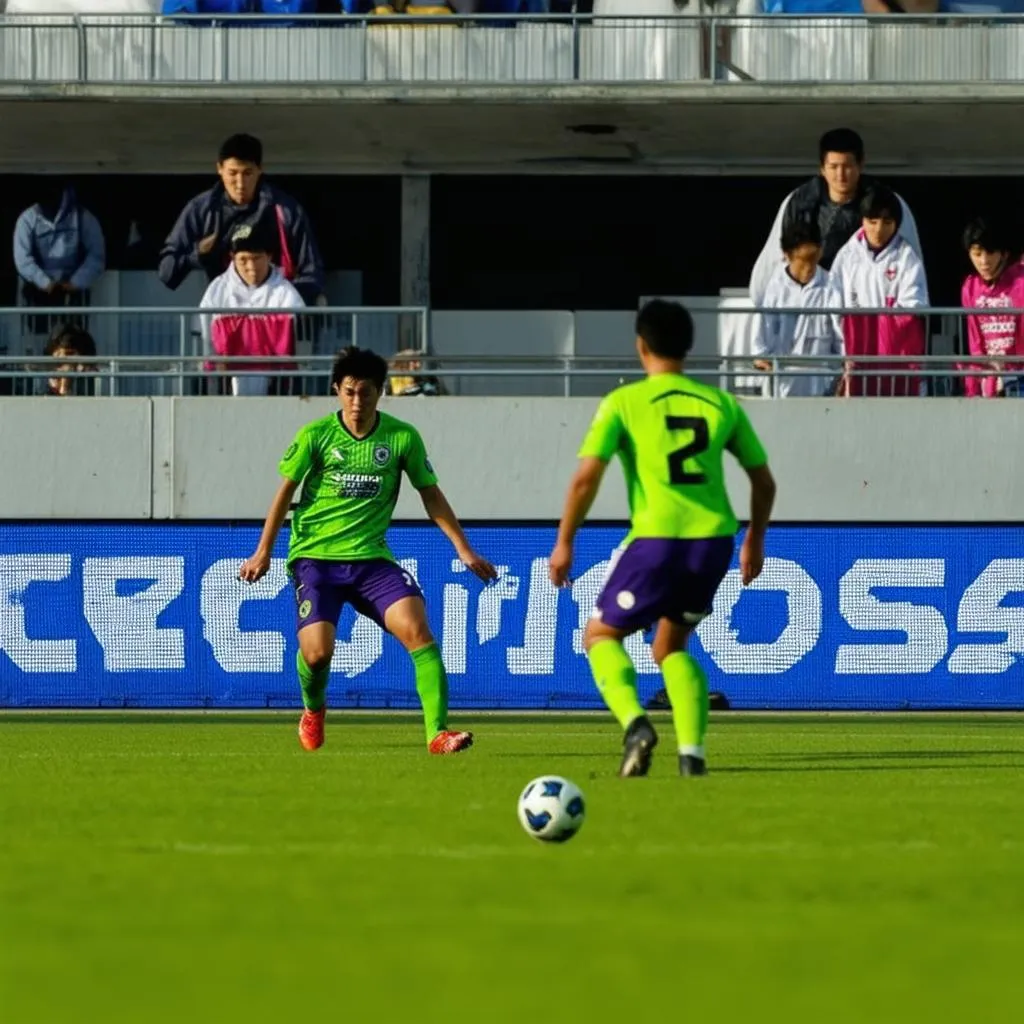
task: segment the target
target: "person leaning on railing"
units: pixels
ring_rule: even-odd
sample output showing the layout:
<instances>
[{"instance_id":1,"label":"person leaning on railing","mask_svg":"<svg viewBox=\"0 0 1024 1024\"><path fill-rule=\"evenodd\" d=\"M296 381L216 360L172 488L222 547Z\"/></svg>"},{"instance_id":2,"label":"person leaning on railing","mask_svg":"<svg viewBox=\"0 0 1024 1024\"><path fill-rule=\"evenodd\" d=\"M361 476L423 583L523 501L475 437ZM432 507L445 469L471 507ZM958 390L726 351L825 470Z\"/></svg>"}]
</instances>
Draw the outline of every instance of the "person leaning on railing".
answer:
<instances>
[{"instance_id":1,"label":"person leaning on railing","mask_svg":"<svg viewBox=\"0 0 1024 1024\"><path fill-rule=\"evenodd\" d=\"M923 356L926 349L926 331L923 316L911 312L899 314L894 311L927 308L929 300L923 262L901 232L902 206L896 194L882 185L868 192L861 201L862 227L837 254L830 274L832 308L892 309L894 313L845 314L840 317L846 366L838 394L882 397L922 395L924 387L918 378L909 374L886 376L882 371L910 371L920 368L907 357ZM891 364L858 360L860 356L897 356Z\"/></svg>"},{"instance_id":2,"label":"person leaning on railing","mask_svg":"<svg viewBox=\"0 0 1024 1024\"><path fill-rule=\"evenodd\" d=\"M983 357L1024 356L1024 317L1002 311L1008 309L1024 309L1024 266L1014 258L1013 246L1003 218L974 218L964 229L963 244L974 271L964 279L961 292L961 307L979 309L979 314L966 316L968 350L971 356L982 357L976 362L958 364L961 370L993 370L992 376L964 376L964 394L968 397L998 397L1006 395L1020 397L1020 377L1024 362L992 362Z\"/></svg>"},{"instance_id":3,"label":"person leaning on railing","mask_svg":"<svg viewBox=\"0 0 1024 1024\"><path fill-rule=\"evenodd\" d=\"M821 239L819 226L814 220L787 225L782 234L781 245L788 264L777 269L768 284L753 348L755 368L766 373L780 369L788 372L772 382L774 397L813 397L825 395L838 374L838 358L842 353L842 339L828 310L831 297L829 275L820 267ZM821 363L817 366L787 363L787 357L793 355L820 357ZM805 313L794 315L773 310L803 308Z\"/></svg>"},{"instance_id":4,"label":"person leaning on railing","mask_svg":"<svg viewBox=\"0 0 1024 1024\"><path fill-rule=\"evenodd\" d=\"M259 310L302 309L303 301L297 290L271 262L272 240L259 230L242 225L231 239L232 265L210 284L201 302L201 309L238 309L238 313L205 314L201 318L204 341L208 350L218 356L252 356L254 361L237 364L220 364L221 371L241 371L231 378L231 393L236 396L287 393L286 377L275 381L274 372L295 368L293 364L267 363L267 357L295 356L296 346L295 315L277 312L260 314Z\"/></svg>"}]
</instances>

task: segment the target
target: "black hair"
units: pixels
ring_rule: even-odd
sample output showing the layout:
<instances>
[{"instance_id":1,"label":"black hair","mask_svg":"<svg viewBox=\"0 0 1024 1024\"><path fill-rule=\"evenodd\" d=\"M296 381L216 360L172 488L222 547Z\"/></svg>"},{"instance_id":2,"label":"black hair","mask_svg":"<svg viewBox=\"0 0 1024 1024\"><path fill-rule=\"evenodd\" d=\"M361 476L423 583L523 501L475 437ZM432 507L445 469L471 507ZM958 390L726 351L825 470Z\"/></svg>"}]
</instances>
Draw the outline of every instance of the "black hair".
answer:
<instances>
[{"instance_id":1,"label":"black hair","mask_svg":"<svg viewBox=\"0 0 1024 1024\"><path fill-rule=\"evenodd\" d=\"M807 218L802 218L787 224L784 224L780 240L781 248L784 253L789 253L804 245L809 244L821 247L822 242L820 229L817 219Z\"/></svg>"},{"instance_id":2,"label":"black hair","mask_svg":"<svg viewBox=\"0 0 1024 1024\"><path fill-rule=\"evenodd\" d=\"M864 160L864 144L862 138L856 131L846 128L837 128L825 132L819 139L819 164L823 165L827 154L832 152L852 155L858 164L862 164Z\"/></svg>"},{"instance_id":3,"label":"black hair","mask_svg":"<svg viewBox=\"0 0 1024 1024\"><path fill-rule=\"evenodd\" d=\"M875 185L868 189L860 204L860 214L863 219L894 219L898 229L902 221L902 206L894 191L883 185Z\"/></svg>"},{"instance_id":4,"label":"black hair","mask_svg":"<svg viewBox=\"0 0 1024 1024\"><path fill-rule=\"evenodd\" d=\"M230 238L229 247L231 253L272 253L274 248L269 232L263 228L260 224L250 225L243 224L238 226Z\"/></svg>"},{"instance_id":5,"label":"black hair","mask_svg":"<svg viewBox=\"0 0 1024 1024\"><path fill-rule=\"evenodd\" d=\"M45 348L45 354L52 357L56 351L62 348L68 348L82 356L97 356L97 351L95 341L91 334L82 327L76 324L61 323L53 331Z\"/></svg>"},{"instance_id":6,"label":"black hair","mask_svg":"<svg viewBox=\"0 0 1024 1024\"><path fill-rule=\"evenodd\" d=\"M340 386L345 379L350 377L359 380L367 380L373 383L378 390L382 392L388 371L388 365L385 359L376 353L366 349L361 349L355 346L348 346L337 353L332 369L331 380L332 386Z\"/></svg>"},{"instance_id":7,"label":"black hair","mask_svg":"<svg viewBox=\"0 0 1024 1024\"><path fill-rule=\"evenodd\" d=\"M969 251L972 247L977 246L988 252L998 252L1009 253L1012 248L1009 237L1009 232L1001 221L993 221L984 217L975 217L966 226L963 233L963 245L965 250Z\"/></svg>"},{"instance_id":8,"label":"black hair","mask_svg":"<svg viewBox=\"0 0 1024 1024\"><path fill-rule=\"evenodd\" d=\"M662 358L682 360L691 350L693 342L693 322L689 312L679 303L655 298L643 306L637 315L635 327L636 333L646 344L651 353Z\"/></svg>"},{"instance_id":9,"label":"black hair","mask_svg":"<svg viewBox=\"0 0 1024 1024\"><path fill-rule=\"evenodd\" d=\"M262 142L256 137L246 134L235 134L226 139L221 145L218 156L218 163L222 163L230 159L251 163L262 168L263 154Z\"/></svg>"}]
</instances>

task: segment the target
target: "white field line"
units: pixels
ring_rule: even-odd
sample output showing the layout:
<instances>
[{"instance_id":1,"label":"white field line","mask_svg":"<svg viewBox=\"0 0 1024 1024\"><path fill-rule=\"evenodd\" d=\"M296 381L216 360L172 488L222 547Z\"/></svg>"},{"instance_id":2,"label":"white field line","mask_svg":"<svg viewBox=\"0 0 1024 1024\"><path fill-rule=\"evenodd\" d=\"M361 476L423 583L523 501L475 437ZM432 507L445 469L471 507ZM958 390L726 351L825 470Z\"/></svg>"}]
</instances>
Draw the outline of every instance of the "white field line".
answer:
<instances>
[{"instance_id":1,"label":"white field line","mask_svg":"<svg viewBox=\"0 0 1024 1024\"><path fill-rule=\"evenodd\" d=\"M111 844L121 851L219 857L290 857L306 855L344 856L371 859L391 857L415 857L471 860L498 857L521 857L544 845L536 842L513 845L469 845L461 847L432 846L416 848L347 842L256 844L191 841L177 841L168 843ZM682 855L717 857L736 855L754 857L774 856L847 859L870 855L931 855L964 851L964 847L955 847L926 840L894 840L836 845L797 841L764 842L760 841L715 843L683 842L676 844L602 844L600 849L573 843L573 856L602 857L622 855L648 857L678 857ZM1002 840L984 844L985 850L1019 851L1024 849L1024 841Z\"/></svg>"}]
</instances>

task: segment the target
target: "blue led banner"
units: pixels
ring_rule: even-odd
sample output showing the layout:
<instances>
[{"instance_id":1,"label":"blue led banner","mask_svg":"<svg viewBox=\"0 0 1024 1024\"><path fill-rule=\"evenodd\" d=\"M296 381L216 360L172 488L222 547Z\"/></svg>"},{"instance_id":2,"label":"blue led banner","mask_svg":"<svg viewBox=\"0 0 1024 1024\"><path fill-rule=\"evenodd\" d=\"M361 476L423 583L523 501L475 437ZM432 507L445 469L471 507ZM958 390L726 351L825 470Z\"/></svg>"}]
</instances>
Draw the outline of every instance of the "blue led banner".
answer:
<instances>
[{"instance_id":1,"label":"blue led banner","mask_svg":"<svg viewBox=\"0 0 1024 1024\"><path fill-rule=\"evenodd\" d=\"M694 650L707 667L713 689L724 692L735 709L1024 708L1024 528L993 526L932 528L894 526L773 527L765 574L746 590L732 571L719 591L714 615L702 624ZM296 707L294 598L284 571L284 541L269 577L252 587L238 582L235 573L259 536L255 526L136 523L131 525L5 524L0 530L0 705L19 707ZM474 545L502 568L499 583L486 587L460 567L440 532L427 525L394 528L392 550L423 587L451 680L452 706L471 708L578 709L600 707L581 653L580 634L622 528L588 527L579 536L575 586L559 593L547 581L546 560L555 531L541 526L480 527L470 530ZM329 694L333 707L416 707L411 667L403 651L370 622L345 611ZM630 640L645 699L661 686L642 636Z\"/></svg>"}]
</instances>

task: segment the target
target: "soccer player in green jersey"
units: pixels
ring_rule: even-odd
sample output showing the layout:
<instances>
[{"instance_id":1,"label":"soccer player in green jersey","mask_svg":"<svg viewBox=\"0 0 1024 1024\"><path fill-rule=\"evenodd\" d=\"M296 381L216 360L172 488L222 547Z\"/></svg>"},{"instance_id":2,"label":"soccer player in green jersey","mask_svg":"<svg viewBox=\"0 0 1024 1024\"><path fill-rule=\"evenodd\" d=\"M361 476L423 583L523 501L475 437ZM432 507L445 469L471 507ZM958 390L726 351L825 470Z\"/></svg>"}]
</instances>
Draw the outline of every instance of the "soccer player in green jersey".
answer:
<instances>
[{"instance_id":1,"label":"soccer player in green jersey","mask_svg":"<svg viewBox=\"0 0 1024 1024\"><path fill-rule=\"evenodd\" d=\"M764 562L764 537L776 491L764 449L743 410L733 396L683 375L683 363L692 346L693 326L689 313L678 304L655 299L638 314L636 348L647 379L615 389L602 401L578 454L581 461L571 482L550 563L550 578L557 587L568 584L575 536L596 497L606 466L616 454L621 461L627 487L632 529L613 559L585 633L586 653L599 691L625 732L620 776L646 776L658 738L638 699L635 668L622 643L628 635L657 624L652 653L661 670L672 707L682 775L706 775L704 742L708 718L708 683L701 666L685 649L693 628L710 613L713 597L731 562L738 525L724 483L723 452L730 451L747 473L752 487L750 522L738 559L744 584L759 576Z\"/></svg>"},{"instance_id":2,"label":"soccer player in green jersey","mask_svg":"<svg viewBox=\"0 0 1024 1024\"><path fill-rule=\"evenodd\" d=\"M410 654L425 719L428 749L431 754L452 754L470 747L472 733L448 730L448 682L441 656L428 625L422 592L413 578L396 563L386 541L403 473L420 494L426 513L451 541L461 562L484 582L496 579L496 569L473 550L440 487L419 433L413 426L377 409L387 374L386 360L372 352L351 347L338 354L332 370L332 389L339 397L341 410L301 428L280 462L281 483L271 505L256 552L240 567L240 578L253 583L268 572L274 543L300 483L303 489L292 519L287 568L295 586L299 646L296 665L305 710L299 724L300 743L308 751L323 745L327 687L339 616L346 602L397 638Z\"/></svg>"}]
</instances>

